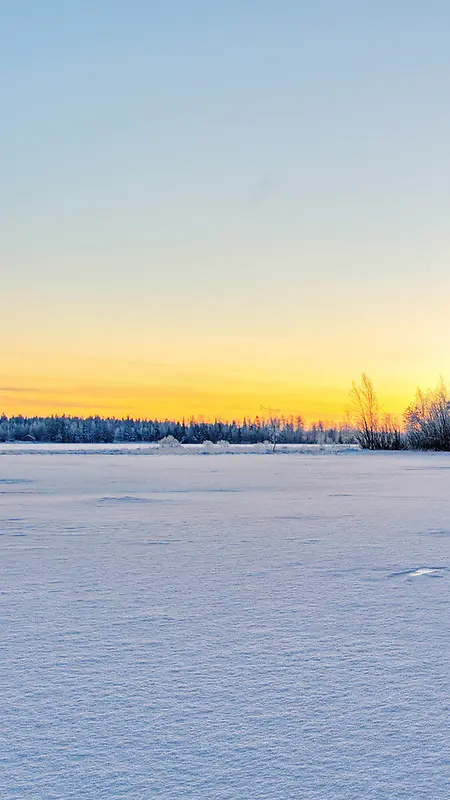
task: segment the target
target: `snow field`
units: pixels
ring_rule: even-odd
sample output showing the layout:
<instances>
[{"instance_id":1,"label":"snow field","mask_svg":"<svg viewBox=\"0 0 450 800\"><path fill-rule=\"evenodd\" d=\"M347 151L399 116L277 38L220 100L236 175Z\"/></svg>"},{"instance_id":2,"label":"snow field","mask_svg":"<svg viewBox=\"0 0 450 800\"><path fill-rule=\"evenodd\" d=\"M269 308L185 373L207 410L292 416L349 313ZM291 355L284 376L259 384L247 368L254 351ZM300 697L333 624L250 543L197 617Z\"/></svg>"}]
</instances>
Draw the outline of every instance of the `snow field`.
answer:
<instances>
[{"instance_id":1,"label":"snow field","mask_svg":"<svg viewBox=\"0 0 450 800\"><path fill-rule=\"evenodd\" d=\"M450 455L441 454L348 452L344 455L272 454L161 454L149 459L138 453L112 454L43 453L26 448L19 459L13 451L0 457L0 681L2 704L0 735L0 786L3 800L147 800L152 797L167 800L375 800L449 800L449 643Z\"/></svg>"}]
</instances>

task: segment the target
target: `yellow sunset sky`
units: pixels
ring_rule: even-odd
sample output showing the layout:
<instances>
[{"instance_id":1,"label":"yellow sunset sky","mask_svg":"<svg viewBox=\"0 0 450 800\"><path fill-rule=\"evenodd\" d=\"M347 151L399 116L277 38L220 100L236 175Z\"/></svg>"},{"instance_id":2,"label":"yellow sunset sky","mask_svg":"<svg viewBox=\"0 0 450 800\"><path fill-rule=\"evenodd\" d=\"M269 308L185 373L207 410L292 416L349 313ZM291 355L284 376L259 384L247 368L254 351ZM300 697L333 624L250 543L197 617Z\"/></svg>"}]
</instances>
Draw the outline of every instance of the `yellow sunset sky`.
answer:
<instances>
[{"instance_id":1,"label":"yellow sunset sky","mask_svg":"<svg viewBox=\"0 0 450 800\"><path fill-rule=\"evenodd\" d=\"M282 15L278 7L234 2L190 14L189 5L156 10L143 3L131 15L125 4L115 4L105 17L98 4L30 10L25 27L20 10L11 3L5 11L0 56L2 109L0 206L1 218L0 413L239 418L258 415L263 405L313 420L340 421L346 414L350 385L364 371L372 378L384 409L400 415L420 384L424 389L450 377L450 236L448 228L450 193L448 46L442 19L413 3L407 17L384 2L364 12L352 2L342 6L287 3Z\"/></svg>"}]
</instances>

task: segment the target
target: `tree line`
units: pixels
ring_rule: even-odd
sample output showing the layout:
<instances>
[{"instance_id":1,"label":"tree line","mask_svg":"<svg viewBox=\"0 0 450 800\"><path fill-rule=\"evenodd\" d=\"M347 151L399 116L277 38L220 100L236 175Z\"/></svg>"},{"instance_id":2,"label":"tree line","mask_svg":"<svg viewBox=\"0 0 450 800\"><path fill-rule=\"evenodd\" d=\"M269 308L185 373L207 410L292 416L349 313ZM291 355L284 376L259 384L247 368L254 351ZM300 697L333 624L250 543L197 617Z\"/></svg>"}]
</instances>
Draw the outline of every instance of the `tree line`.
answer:
<instances>
[{"instance_id":1,"label":"tree line","mask_svg":"<svg viewBox=\"0 0 450 800\"><path fill-rule=\"evenodd\" d=\"M183 444L226 441L232 444L254 444L268 442L274 444L340 444L356 442L354 431L348 425L330 426L320 422L307 426L301 416L285 417L272 414L268 416L229 422L217 420L210 422L199 421L193 418L186 421L138 419L94 416L84 417L62 415L44 416L0 416L0 442L29 441L55 443L99 443L158 442L170 435Z\"/></svg>"},{"instance_id":2,"label":"tree line","mask_svg":"<svg viewBox=\"0 0 450 800\"><path fill-rule=\"evenodd\" d=\"M434 390L419 390L399 420L381 409L373 384L368 375L362 374L359 384L353 383L350 393L350 405L346 422L340 425L329 425L321 421L307 426L301 416L282 416L277 410L261 407L267 414L242 420L205 422L194 418L180 421L171 420L120 418L95 416L83 417L62 415L42 416L0 416L0 442L95 443L158 442L169 436L183 444L196 444L225 441L231 444L255 444L269 442L276 448L277 444L348 444L357 443L365 450L399 450L410 449L450 451L450 392L442 380Z\"/></svg>"}]
</instances>

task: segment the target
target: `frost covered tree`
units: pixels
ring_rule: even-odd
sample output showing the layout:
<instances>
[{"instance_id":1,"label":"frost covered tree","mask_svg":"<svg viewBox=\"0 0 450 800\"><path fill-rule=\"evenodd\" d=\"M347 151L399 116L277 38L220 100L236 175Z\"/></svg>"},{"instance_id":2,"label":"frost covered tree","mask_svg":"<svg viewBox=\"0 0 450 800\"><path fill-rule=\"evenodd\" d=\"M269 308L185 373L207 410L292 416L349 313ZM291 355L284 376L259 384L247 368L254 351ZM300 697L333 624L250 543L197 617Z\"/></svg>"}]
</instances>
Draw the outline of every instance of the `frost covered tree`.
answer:
<instances>
[{"instance_id":1,"label":"frost covered tree","mask_svg":"<svg viewBox=\"0 0 450 800\"><path fill-rule=\"evenodd\" d=\"M66 416L28 417L20 415L10 417L0 413L0 442L11 441L27 441L63 443L150 442L158 442L165 437L171 436L183 444L199 444L207 439L213 442L226 441L232 444L255 444L269 440L275 446L280 441L288 443L299 443L310 439L310 433L306 430L301 416L286 418L279 416L277 410L267 408L268 418L263 419L257 416L253 419L247 418L241 422L216 420L212 422L206 422L193 419L180 421L165 419L104 418L99 416L79 417Z\"/></svg>"},{"instance_id":2,"label":"frost covered tree","mask_svg":"<svg viewBox=\"0 0 450 800\"><path fill-rule=\"evenodd\" d=\"M405 412L405 422L409 446L415 449L450 451L450 396L449 391L442 379L436 388L427 392L417 389L416 396Z\"/></svg>"},{"instance_id":3,"label":"frost covered tree","mask_svg":"<svg viewBox=\"0 0 450 800\"><path fill-rule=\"evenodd\" d=\"M281 410L270 407L261 406L261 410L268 414L268 419L264 421L265 425L267 439L272 446L273 452L275 452L277 444L280 442L283 434L283 428L282 421L279 415Z\"/></svg>"}]
</instances>

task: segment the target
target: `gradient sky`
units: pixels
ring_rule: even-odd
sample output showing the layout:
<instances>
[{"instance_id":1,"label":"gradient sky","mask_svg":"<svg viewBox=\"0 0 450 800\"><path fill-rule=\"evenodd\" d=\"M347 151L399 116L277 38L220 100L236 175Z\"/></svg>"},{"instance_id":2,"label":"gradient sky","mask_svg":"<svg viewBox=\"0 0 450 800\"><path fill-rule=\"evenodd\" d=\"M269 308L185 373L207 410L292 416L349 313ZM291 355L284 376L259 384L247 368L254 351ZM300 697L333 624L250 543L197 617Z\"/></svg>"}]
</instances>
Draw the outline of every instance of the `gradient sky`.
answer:
<instances>
[{"instance_id":1,"label":"gradient sky","mask_svg":"<svg viewBox=\"0 0 450 800\"><path fill-rule=\"evenodd\" d=\"M256 416L262 404L313 418L339 419L347 406L350 382L366 370L388 410L402 411L419 383L425 388L450 375L450 6L447 0L393 0L367 4L356 0L231 0L221 3L210 0L15 0L0 7L0 292L0 412L128 414L147 416Z\"/></svg>"}]
</instances>

